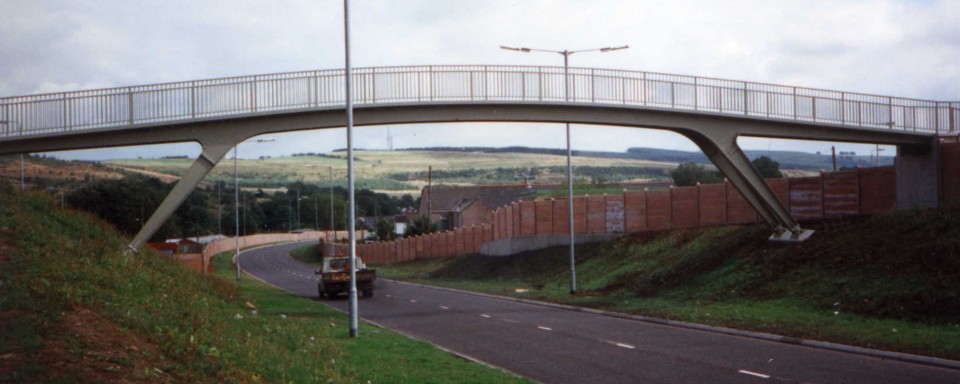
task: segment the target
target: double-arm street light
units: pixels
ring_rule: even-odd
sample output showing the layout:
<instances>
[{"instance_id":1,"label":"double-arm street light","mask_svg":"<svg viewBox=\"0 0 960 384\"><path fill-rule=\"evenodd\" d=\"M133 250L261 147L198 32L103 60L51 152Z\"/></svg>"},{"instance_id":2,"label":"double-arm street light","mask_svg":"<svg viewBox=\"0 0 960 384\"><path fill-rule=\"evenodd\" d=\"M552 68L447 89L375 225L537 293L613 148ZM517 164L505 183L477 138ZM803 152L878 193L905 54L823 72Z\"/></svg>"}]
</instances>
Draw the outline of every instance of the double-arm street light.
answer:
<instances>
[{"instance_id":1,"label":"double-arm street light","mask_svg":"<svg viewBox=\"0 0 960 384\"><path fill-rule=\"evenodd\" d=\"M249 141L238 144L234 147L234 162L235 196L235 228L236 248L235 259L236 267L236 280L239 281L241 276L240 253L240 210L239 206L240 200L239 186L238 169L238 151L240 144L247 143L262 143L276 141L273 139L259 139L254 141Z\"/></svg>"},{"instance_id":2,"label":"double-arm street light","mask_svg":"<svg viewBox=\"0 0 960 384\"><path fill-rule=\"evenodd\" d=\"M568 198L569 243L570 283L570 294L576 293L575 247L574 240L574 215L573 192L572 164L571 159L572 155L570 133L570 124L566 123L567 168ZM533 52L543 52L561 54L564 58L564 91L565 101L570 101L569 83L569 56L576 53L593 52L608 52L630 48L626 45L618 47L608 47L573 51L567 50L562 51L538 49L522 47L510 47L501 45L500 48L502 49L526 53Z\"/></svg>"}]
</instances>

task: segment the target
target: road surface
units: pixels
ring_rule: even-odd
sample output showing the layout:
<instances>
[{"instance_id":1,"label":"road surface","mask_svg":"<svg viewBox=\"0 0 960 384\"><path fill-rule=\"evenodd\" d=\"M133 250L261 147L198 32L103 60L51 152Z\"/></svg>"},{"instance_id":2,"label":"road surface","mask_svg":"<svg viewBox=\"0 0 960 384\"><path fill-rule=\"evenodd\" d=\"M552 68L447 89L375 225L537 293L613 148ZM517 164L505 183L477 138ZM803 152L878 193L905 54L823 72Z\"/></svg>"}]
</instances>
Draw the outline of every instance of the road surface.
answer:
<instances>
[{"instance_id":1,"label":"road surface","mask_svg":"<svg viewBox=\"0 0 960 384\"><path fill-rule=\"evenodd\" d=\"M360 298L359 313L362 318L540 382L551 383L752 383L776 382L799 383L960 383L960 371L781 343L566 310L386 281L378 280L373 298ZM301 296L317 299L317 279L311 266L290 258L287 253L298 244L284 244L243 252L241 264L246 271L274 285ZM343 311L347 310L348 300L342 299L323 302Z\"/></svg>"}]
</instances>

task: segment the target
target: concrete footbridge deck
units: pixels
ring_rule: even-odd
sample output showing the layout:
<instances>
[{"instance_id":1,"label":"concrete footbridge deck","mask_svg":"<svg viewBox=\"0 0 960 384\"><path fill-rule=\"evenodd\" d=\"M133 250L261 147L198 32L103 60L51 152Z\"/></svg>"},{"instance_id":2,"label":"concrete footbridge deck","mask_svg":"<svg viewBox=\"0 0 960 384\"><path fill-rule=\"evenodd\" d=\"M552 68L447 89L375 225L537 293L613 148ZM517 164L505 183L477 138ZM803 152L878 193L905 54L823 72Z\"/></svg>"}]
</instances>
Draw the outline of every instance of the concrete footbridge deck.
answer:
<instances>
[{"instance_id":1,"label":"concrete footbridge deck","mask_svg":"<svg viewBox=\"0 0 960 384\"><path fill-rule=\"evenodd\" d=\"M546 122L590 124L668 130L682 134L697 144L774 230L773 239L800 240L808 236L760 177L735 141L742 136L853 142L897 145L900 153L928 154L939 136L956 136L960 130L960 102L933 101L711 78L625 70L534 66L466 65L417 66L358 68L353 71L355 126L449 122ZM0 154L8 154L197 141L204 150L131 244L132 249L143 244L230 149L247 139L261 134L345 127L345 70L316 70L0 98Z\"/></svg>"}]
</instances>

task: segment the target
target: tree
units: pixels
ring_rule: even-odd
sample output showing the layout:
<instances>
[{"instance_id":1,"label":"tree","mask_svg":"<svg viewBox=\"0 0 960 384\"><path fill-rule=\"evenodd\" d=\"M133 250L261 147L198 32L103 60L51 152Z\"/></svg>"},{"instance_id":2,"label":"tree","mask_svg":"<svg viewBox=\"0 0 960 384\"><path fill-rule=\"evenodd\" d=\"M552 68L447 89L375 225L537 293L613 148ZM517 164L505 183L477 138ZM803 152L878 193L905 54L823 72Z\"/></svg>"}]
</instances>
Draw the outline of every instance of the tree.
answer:
<instances>
[{"instance_id":1,"label":"tree","mask_svg":"<svg viewBox=\"0 0 960 384\"><path fill-rule=\"evenodd\" d=\"M381 218L376 225L376 235L378 240L383 241L388 241L396 239L395 226L393 223Z\"/></svg>"},{"instance_id":2,"label":"tree","mask_svg":"<svg viewBox=\"0 0 960 384\"><path fill-rule=\"evenodd\" d=\"M406 228L403 237L409 237L436 232L440 229L437 224L431 222L427 216L420 215L413 219Z\"/></svg>"},{"instance_id":3,"label":"tree","mask_svg":"<svg viewBox=\"0 0 960 384\"><path fill-rule=\"evenodd\" d=\"M698 183L708 184L721 182L723 179L721 175L718 171L713 171L707 170L704 166L691 162L687 162L679 165L675 170L670 173L676 186L692 186Z\"/></svg>"},{"instance_id":4,"label":"tree","mask_svg":"<svg viewBox=\"0 0 960 384\"><path fill-rule=\"evenodd\" d=\"M779 163L766 156L762 156L753 160L752 163L753 165L761 175L764 178L781 178L784 176L781 172Z\"/></svg>"}]
</instances>

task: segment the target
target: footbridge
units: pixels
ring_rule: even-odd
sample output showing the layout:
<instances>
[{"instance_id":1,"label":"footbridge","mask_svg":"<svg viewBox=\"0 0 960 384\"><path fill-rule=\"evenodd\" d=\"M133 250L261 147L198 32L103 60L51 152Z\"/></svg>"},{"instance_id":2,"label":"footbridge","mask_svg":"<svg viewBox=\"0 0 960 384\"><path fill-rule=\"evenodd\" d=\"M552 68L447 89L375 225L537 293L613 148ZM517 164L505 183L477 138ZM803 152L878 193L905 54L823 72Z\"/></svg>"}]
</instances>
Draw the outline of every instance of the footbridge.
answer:
<instances>
[{"instance_id":1,"label":"footbridge","mask_svg":"<svg viewBox=\"0 0 960 384\"><path fill-rule=\"evenodd\" d=\"M800 241L810 235L788 212L736 144L740 136L898 145L898 155L922 159L898 183L916 185L938 172L921 161L935 151L937 137L960 133L960 102L943 102L710 78L624 70L528 66L458 65L359 68L354 70L355 126L452 122L524 122L571 123L667 130L686 136L700 148L774 230L773 239ZM200 155L130 244L134 250L146 242L216 164L238 143L261 134L345 127L344 70L316 70L0 98L0 155L9 154L197 141L203 148Z\"/></svg>"}]
</instances>

